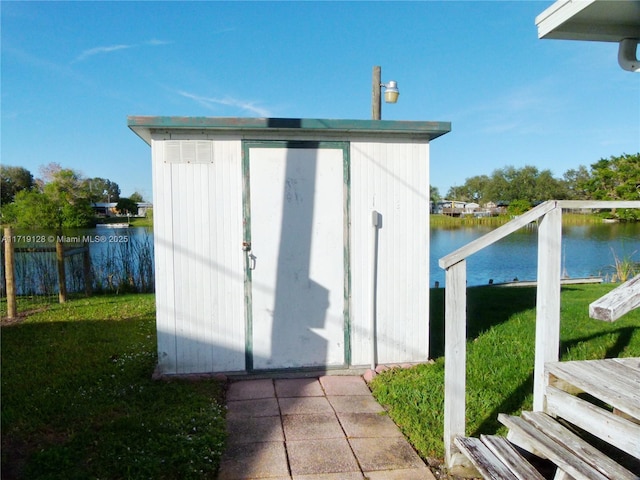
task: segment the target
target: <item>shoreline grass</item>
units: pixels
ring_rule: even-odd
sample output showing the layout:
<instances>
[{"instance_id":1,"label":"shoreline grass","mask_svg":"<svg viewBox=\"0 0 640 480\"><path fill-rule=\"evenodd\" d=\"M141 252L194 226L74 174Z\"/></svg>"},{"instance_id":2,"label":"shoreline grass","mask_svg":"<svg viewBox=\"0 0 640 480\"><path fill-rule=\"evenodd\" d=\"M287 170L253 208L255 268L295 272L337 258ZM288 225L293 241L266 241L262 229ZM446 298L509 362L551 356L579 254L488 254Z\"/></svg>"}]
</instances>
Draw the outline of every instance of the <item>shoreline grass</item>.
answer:
<instances>
[{"instance_id":1,"label":"shoreline grass","mask_svg":"<svg viewBox=\"0 0 640 480\"><path fill-rule=\"evenodd\" d=\"M509 215L503 215L487 217L476 217L472 215L468 215L459 217L453 217L448 215L438 214L429 214L430 227L435 228L455 228L475 226L485 226L497 228L509 222L513 218ZM584 225L599 224L603 223L603 216L595 214L586 214L567 212L563 212L562 219L563 225Z\"/></svg>"}]
</instances>

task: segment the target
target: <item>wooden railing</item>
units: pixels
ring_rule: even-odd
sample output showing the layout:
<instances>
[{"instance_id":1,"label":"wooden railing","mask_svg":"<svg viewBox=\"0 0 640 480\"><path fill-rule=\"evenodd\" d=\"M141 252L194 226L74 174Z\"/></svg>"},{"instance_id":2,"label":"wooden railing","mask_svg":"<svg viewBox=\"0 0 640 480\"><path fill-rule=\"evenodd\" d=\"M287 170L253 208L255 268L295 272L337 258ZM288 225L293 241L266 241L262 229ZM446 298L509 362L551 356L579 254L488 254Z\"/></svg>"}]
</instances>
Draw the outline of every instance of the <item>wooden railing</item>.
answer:
<instances>
[{"instance_id":1,"label":"wooden railing","mask_svg":"<svg viewBox=\"0 0 640 480\"><path fill-rule=\"evenodd\" d=\"M591 318L611 322L615 321L623 315L637 308L640 308L640 274L618 287L599 299L593 302L589 306L589 314Z\"/></svg>"},{"instance_id":2,"label":"wooden railing","mask_svg":"<svg viewBox=\"0 0 640 480\"><path fill-rule=\"evenodd\" d=\"M444 430L445 460L449 468L461 465L468 465L468 461L455 445L453 440L458 436L465 436L466 394L466 258L518 230L531 222L538 221L538 253L536 311L536 327L533 405L534 411L542 411L544 399L544 363L558 361L559 351L561 271L562 209L599 209L640 208L640 201L548 201L440 259L439 266L445 270L445 375Z\"/></svg>"}]
</instances>

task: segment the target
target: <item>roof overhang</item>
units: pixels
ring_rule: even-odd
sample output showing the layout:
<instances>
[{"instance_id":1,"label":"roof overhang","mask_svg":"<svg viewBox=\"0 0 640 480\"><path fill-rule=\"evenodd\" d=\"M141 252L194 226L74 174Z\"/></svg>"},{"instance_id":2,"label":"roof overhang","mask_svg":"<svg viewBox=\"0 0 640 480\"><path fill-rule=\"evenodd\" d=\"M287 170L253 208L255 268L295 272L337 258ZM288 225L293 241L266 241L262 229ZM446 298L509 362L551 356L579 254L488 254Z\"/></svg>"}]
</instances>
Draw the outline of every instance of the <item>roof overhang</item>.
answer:
<instances>
[{"instance_id":1,"label":"roof overhang","mask_svg":"<svg viewBox=\"0 0 640 480\"><path fill-rule=\"evenodd\" d=\"M151 144L153 133L185 132L189 131L211 133L215 132L234 133L246 138L251 135L277 134L301 134L333 136L376 135L384 134L421 140L430 141L451 131L451 122L410 121L368 120L295 119L285 118L209 117L139 116L128 116L128 127L147 143Z\"/></svg>"},{"instance_id":2,"label":"roof overhang","mask_svg":"<svg viewBox=\"0 0 640 480\"><path fill-rule=\"evenodd\" d=\"M615 42L619 42L625 39L640 39L640 0L559 0L536 17L535 22L538 28L538 38Z\"/></svg>"}]
</instances>

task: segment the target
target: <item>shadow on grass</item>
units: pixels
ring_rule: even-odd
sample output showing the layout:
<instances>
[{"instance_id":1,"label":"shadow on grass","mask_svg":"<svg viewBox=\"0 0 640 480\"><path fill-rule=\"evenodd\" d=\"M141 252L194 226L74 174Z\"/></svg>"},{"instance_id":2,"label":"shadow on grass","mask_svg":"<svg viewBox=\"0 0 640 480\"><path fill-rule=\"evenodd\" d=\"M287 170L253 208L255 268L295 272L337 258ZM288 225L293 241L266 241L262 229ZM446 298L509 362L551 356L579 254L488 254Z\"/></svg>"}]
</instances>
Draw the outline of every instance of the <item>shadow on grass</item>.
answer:
<instances>
[{"instance_id":1,"label":"shadow on grass","mask_svg":"<svg viewBox=\"0 0 640 480\"><path fill-rule=\"evenodd\" d=\"M533 390L533 371L520 385L515 388L511 394L507 396L504 400L487 415L484 420L470 436L477 437L481 434L486 434L491 435L496 433L502 425L498 420L498 414L503 413L512 414L520 410L527 397L532 394Z\"/></svg>"},{"instance_id":2,"label":"shadow on grass","mask_svg":"<svg viewBox=\"0 0 640 480\"><path fill-rule=\"evenodd\" d=\"M635 331L640 330L640 327L635 327L627 326L612 330L591 335L560 342L560 348L561 356L568 352L573 348L582 343L587 342L606 335L617 334L616 343L607 349L603 358L614 358L620 356L630 344Z\"/></svg>"},{"instance_id":3,"label":"shadow on grass","mask_svg":"<svg viewBox=\"0 0 640 480\"><path fill-rule=\"evenodd\" d=\"M535 307L536 297L536 287L494 287L483 286L467 288L467 340L475 338L492 327L505 322L516 313L525 311ZM431 289L430 294L430 357L435 359L444 355L444 303L445 289Z\"/></svg>"},{"instance_id":4,"label":"shadow on grass","mask_svg":"<svg viewBox=\"0 0 640 480\"><path fill-rule=\"evenodd\" d=\"M531 372L524 381L517 386L507 397L487 415L485 419L471 435L477 437L481 434L495 434L502 426L497 418L499 413L515 414L520 411L527 397L531 395L533 391L533 372ZM562 342L560 352L568 352L572 348L582 343L613 334L617 334L616 343L606 350L603 358L613 358L617 357L630 345L633 334L639 327L622 327L617 329L599 333Z\"/></svg>"},{"instance_id":5,"label":"shadow on grass","mask_svg":"<svg viewBox=\"0 0 640 480\"><path fill-rule=\"evenodd\" d=\"M472 341L493 327L509 321L515 314L536 309L536 287L514 287L506 288L483 286L467 288L467 342ZM532 395L533 389L533 370L526 377L514 385L498 405L487 413L472 435L496 433L501 427L497 419L499 413L517 413ZM621 326L618 328L601 330L592 334L574 338L561 339L560 350L561 358L581 344L591 342L600 338L615 335L615 341L607 345L602 358L618 357L628 348L635 333L640 327L630 326ZM431 289L430 294L431 305L430 310L430 358L438 358L444 356L444 315L445 289ZM563 292L569 289L563 288Z\"/></svg>"},{"instance_id":6,"label":"shadow on grass","mask_svg":"<svg viewBox=\"0 0 640 480\"><path fill-rule=\"evenodd\" d=\"M107 297L88 300L88 307L80 300L74 313L78 320L40 319L2 328L2 447L1 466L3 479L88 478L155 478L159 479L214 478L224 444L223 386L215 381L190 382L177 380L164 382L153 381L151 375L157 362L154 311L141 312L136 308L141 303L134 297L127 303L117 305L117 319L84 320L83 318L109 318L112 300ZM58 306L57 316L63 318L70 310Z\"/></svg>"}]
</instances>

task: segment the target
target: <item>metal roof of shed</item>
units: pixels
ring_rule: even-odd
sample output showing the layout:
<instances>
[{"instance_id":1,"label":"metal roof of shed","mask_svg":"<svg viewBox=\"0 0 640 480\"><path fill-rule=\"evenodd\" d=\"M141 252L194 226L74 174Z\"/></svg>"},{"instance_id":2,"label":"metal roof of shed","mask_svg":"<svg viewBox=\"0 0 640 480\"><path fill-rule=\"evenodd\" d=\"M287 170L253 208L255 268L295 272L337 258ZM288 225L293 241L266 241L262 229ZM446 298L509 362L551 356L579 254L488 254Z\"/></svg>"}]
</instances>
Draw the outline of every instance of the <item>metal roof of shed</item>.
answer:
<instances>
[{"instance_id":1,"label":"metal roof of shed","mask_svg":"<svg viewBox=\"0 0 640 480\"><path fill-rule=\"evenodd\" d=\"M170 132L178 130L208 132L212 131L237 132L242 134L274 132L283 133L291 133L295 132L317 134L321 133L342 135L347 133L378 134L388 134L396 136L405 136L430 141L451 131L451 122L410 121L310 119L280 118L215 117L138 116L128 116L128 127L150 145L152 133Z\"/></svg>"},{"instance_id":2,"label":"metal roof of shed","mask_svg":"<svg viewBox=\"0 0 640 480\"><path fill-rule=\"evenodd\" d=\"M627 38L640 38L640 0L558 0L536 17L535 22L538 28L538 38L618 42Z\"/></svg>"}]
</instances>

